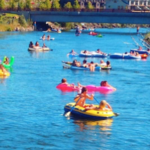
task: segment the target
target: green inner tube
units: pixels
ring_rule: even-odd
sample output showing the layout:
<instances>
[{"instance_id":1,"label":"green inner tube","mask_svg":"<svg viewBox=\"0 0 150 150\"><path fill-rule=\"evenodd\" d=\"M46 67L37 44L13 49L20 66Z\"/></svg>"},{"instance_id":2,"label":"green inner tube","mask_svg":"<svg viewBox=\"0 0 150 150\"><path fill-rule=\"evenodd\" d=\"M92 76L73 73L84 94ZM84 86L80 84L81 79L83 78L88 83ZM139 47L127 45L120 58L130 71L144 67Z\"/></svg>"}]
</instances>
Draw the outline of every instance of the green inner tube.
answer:
<instances>
[{"instance_id":1,"label":"green inner tube","mask_svg":"<svg viewBox=\"0 0 150 150\"><path fill-rule=\"evenodd\" d=\"M3 60L2 64L6 69L10 69L14 63L14 57L12 56L10 60L10 63L9 64L5 64L4 62L6 59L6 55Z\"/></svg>"},{"instance_id":2,"label":"green inner tube","mask_svg":"<svg viewBox=\"0 0 150 150\"><path fill-rule=\"evenodd\" d=\"M97 37L102 37L101 33L100 35L97 35Z\"/></svg>"}]
</instances>

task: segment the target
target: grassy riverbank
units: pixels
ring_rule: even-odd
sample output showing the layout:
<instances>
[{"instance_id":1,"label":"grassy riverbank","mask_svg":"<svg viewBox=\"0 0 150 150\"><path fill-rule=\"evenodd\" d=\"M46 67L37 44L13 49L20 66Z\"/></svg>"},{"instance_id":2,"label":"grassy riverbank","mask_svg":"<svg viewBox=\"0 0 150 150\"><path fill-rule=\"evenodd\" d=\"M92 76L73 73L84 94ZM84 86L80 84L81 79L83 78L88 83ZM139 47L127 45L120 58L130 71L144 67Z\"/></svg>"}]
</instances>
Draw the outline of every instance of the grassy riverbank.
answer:
<instances>
[{"instance_id":1,"label":"grassy riverbank","mask_svg":"<svg viewBox=\"0 0 150 150\"><path fill-rule=\"evenodd\" d=\"M25 30L30 29L31 31L32 26L32 22L28 21L26 21L23 15L20 16L15 14L3 13L4 14L0 14L0 30L1 32L8 31L23 30Z\"/></svg>"}]
</instances>

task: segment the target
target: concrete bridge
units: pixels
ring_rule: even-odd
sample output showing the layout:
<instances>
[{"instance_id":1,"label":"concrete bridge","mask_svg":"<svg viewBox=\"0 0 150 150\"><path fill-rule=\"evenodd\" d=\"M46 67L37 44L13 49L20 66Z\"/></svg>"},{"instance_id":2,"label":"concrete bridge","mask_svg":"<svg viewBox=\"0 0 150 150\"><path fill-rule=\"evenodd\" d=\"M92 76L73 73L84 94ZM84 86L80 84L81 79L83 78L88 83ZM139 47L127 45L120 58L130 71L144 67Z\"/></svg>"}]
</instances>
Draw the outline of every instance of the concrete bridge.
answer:
<instances>
[{"instance_id":1,"label":"concrete bridge","mask_svg":"<svg viewBox=\"0 0 150 150\"><path fill-rule=\"evenodd\" d=\"M131 24L150 24L150 12L84 12L80 11L76 12L58 11L9 11L9 13L11 13L22 14L26 16L26 18L30 18L32 21L41 22L48 22L46 21L53 22L76 22L95 23L112 23Z\"/></svg>"}]
</instances>

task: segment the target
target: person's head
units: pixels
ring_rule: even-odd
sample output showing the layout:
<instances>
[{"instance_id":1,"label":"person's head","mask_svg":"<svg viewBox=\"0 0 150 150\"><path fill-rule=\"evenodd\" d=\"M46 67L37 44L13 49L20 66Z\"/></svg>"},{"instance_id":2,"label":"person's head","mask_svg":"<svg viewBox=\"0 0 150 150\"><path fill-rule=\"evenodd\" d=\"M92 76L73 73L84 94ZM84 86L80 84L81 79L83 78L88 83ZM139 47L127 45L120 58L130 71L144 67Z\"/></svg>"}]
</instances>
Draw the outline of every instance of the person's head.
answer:
<instances>
[{"instance_id":1,"label":"person's head","mask_svg":"<svg viewBox=\"0 0 150 150\"><path fill-rule=\"evenodd\" d=\"M87 53L87 51L85 49L83 53Z\"/></svg>"},{"instance_id":2,"label":"person's head","mask_svg":"<svg viewBox=\"0 0 150 150\"><path fill-rule=\"evenodd\" d=\"M77 64L77 60L73 60L74 65L76 62Z\"/></svg>"},{"instance_id":3,"label":"person's head","mask_svg":"<svg viewBox=\"0 0 150 150\"><path fill-rule=\"evenodd\" d=\"M98 53L100 50L101 49L97 49Z\"/></svg>"},{"instance_id":4,"label":"person's head","mask_svg":"<svg viewBox=\"0 0 150 150\"><path fill-rule=\"evenodd\" d=\"M83 87L81 91L81 95L82 94L87 92L87 88L85 87Z\"/></svg>"},{"instance_id":5,"label":"person's head","mask_svg":"<svg viewBox=\"0 0 150 150\"><path fill-rule=\"evenodd\" d=\"M107 61L106 64L109 65L110 65L110 61Z\"/></svg>"},{"instance_id":6,"label":"person's head","mask_svg":"<svg viewBox=\"0 0 150 150\"><path fill-rule=\"evenodd\" d=\"M84 59L83 62L83 64L86 64L87 62L88 61Z\"/></svg>"},{"instance_id":7,"label":"person's head","mask_svg":"<svg viewBox=\"0 0 150 150\"><path fill-rule=\"evenodd\" d=\"M100 60L101 65L103 63L105 62L102 60Z\"/></svg>"},{"instance_id":8,"label":"person's head","mask_svg":"<svg viewBox=\"0 0 150 150\"><path fill-rule=\"evenodd\" d=\"M106 106L107 102L104 100L103 99L100 103L100 107L103 108Z\"/></svg>"},{"instance_id":9,"label":"person's head","mask_svg":"<svg viewBox=\"0 0 150 150\"><path fill-rule=\"evenodd\" d=\"M91 64L94 64L93 60L92 62L91 60Z\"/></svg>"},{"instance_id":10,"label":"person's head","mask_svg":"<svg viewBox=\"0 0 150 150\"><path fill-rule=\"evenodd\" d=\"M63 83L67 82L68 81L64 78L60 81Z\"/></svg>"},{"instance_id":11,"label":"person's head","mask_svg":"<svg viewBox=\"0 0 150 150\"><path fill-rule=\"evenodd\" d=\"M107 81L101 81L100 86L106 86L107 85Z\"/></svg>"}]
</instances>

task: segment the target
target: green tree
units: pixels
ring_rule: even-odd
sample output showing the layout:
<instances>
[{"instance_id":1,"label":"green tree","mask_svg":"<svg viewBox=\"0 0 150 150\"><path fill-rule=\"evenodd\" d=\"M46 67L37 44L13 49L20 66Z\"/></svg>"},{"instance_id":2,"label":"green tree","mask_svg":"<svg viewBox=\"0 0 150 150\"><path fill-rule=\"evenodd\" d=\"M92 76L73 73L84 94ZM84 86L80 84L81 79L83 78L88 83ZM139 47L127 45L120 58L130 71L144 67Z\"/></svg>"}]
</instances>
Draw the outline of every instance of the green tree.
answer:
<instances>
[{"instance_id":1,"label":"green tree","mask_svg":"<svg viewBox=\"0 0 150 150\"><path fill-rule=\"evenodd\" d=\"M80 9L80 6L78 0L75 0L74 3L73 8L76 9Z\"/></svg>"},{"instance_id":2,"label":"green tree","mask_svg":"<svg viewBox=\"0 0 150 150\"><path fill-rule=\"evenodd\" d=\"M71 9L72 7L71 2L67 2L64 6L64 8Z\"/></svg>"},{"instance_id":3,"label":"green tree","mask_svg":"<svg viewBox=\"0 0 150 150\"><path fill-rule=\"evenodd\" d=\"M42 10L46 10L47 8L45 3L43 2L41 2L39 6L39 9Z\"/></svg>"},{"instance_id":4,"label":"green tree","mask_svg":"<svg viewBox=\"0 0 150 150\"><path fill-rule=\"evenodd\" d=\"M26 9L32 10L30 9L32 9L31 4L31 0L26 0Z\"/></svg>"},{"instance_id":5,"label":"green tree","mask_svg":"<svg viewBox=\"0 0 150 150\"><path fill-rule=\"evenodd\" d=\"M4 0L0 0L0 10L4 10L5 8L5 1Z\"/></svg>"},{"instance_id":6,"label":"green tree","mask_svg":"<svg viewBox=\"0 0 150 150\"><path fill-rule=\"evenodd\" d=\"M25 19L24 15L20 15L22 16L19 16L18 23L19 21L20 25L25 26L27 23Z\"/></svg>"},{"instance_id":7,"label":"green tree","mask_svg":"<svg viewBox=\"0 0 150 150\"><path fill-rule=\"evenodd\" d=\"M47 7L47 10L50 10L52 6L52 1L50 0L46 0L45 3Z\"/></svg>"},{"instance_id":8,"label":"green tree","mask_svg":"<svg viewBox=\"0 0 150 150\"><path fill-rule=\"evenodd\" d=\"M25 6L23 2L24 1L19 1L18 4L18 9L20 10L24 10Z\"/></svg>"},{"instance_id":9,"label":"green tree","mask_svg":"<svg viewBox=\"0 0 150 150\"><path fill-rule=\"evenodd\" d=\"M56 9L60 9L61 7L59 1L60 0L54 0L52 4L52 8Z\"/></svg>"},{"instance_id":10,"label":"green tree","mask_svg":"<svg viewBox=\"0 0 150 150\"><path fill-rule=\"evenodd\" d=\"M9 7L7 7L14 10L15 8L15 4L14 0L10 0L9 3Z\"/></svg>"},{"instance_id":11,"label":"green tree","mask_svg":"<svg viewBox=\"0 0 150 150\"><path fill-rule=\"evenodd\" d=\"M94 9L94 7L90 1L89 1L87 5L87 9Z\"/></svg>"}]
</instances>

